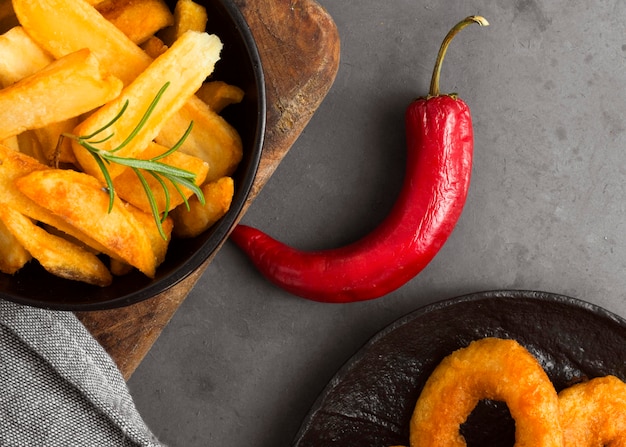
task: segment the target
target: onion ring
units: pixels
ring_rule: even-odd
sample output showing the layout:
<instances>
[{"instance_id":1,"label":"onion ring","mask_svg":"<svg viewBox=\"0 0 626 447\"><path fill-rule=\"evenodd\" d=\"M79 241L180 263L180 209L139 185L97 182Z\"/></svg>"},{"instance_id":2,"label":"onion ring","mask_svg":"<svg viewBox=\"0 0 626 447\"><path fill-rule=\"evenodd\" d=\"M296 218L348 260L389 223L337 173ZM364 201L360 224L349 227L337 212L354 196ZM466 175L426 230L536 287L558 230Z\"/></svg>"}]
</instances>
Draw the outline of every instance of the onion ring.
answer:
<instances>
[{"instance_id":1,"label":"onion ring","mask_svg":"<svg viewBox=\"0 0 626 447\"><path fill-rule=\"evenodd\" d=\"M617 377L611 375L604 377L598 377L585 382L570 386L559 393L560 417L566 447L600 447L604 446L617 447L626 447L626 384Z\"/></svg>"},{"instance_id":2,"label":"onion ring","mask_svg":"<svg viewBox=\"0 0 626 447\"><path fill-rule=\"evenodd\" d=\"M563 447L563 437L559 419L559 402L556 390L545 372L534 356L516 341L496 338L484 338L450 354L437 366L427 381L416 404L410 423L410 445L414 447L463 447L467 445L460 431L460 427L481 399L488 399L505 402L516 424L516 447L526 446L541 447Z\"/></svg>"}]
</instances>

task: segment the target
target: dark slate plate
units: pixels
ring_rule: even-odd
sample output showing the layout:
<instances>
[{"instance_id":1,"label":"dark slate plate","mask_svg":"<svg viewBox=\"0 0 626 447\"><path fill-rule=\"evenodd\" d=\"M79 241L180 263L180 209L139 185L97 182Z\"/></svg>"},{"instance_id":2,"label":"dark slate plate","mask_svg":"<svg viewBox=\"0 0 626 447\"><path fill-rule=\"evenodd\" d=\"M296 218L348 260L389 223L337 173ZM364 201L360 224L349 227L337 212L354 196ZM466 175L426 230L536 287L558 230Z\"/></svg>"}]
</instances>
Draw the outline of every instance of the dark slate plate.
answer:
<instances>
[{"instance_id":1,"label":"dark slate plate","mask_svg":"<svg viewBox=\"0 0 626 447\"><path fill-rule=\"evenodd\" d=\"M626 320L592 304L566 296L530 291L494 291L473 294L437 303L411 313L392 324L374 337L337 373L317 400L303 424L294 442L293 447L384 447L408 444L410 418L421 389L432 371L444 357L474 340L490 336L515 339L533 353L546 371L558 391L582 379L612 374L626 381ZM476 408L461 430L470 446L510 447L514 445L514 424L504 403L485 401Z\"/></svg>"}]
</instances>

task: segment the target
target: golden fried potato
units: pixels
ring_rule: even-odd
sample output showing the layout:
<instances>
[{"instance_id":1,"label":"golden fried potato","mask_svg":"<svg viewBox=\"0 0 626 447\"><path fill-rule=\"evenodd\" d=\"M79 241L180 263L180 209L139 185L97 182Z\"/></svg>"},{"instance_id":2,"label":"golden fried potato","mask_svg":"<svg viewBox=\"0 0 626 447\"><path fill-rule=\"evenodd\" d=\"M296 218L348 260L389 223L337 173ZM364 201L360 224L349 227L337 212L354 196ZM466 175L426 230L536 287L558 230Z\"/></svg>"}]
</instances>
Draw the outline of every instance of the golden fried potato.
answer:
<instances>
[{"instance_id":1,"label":"golden fried potato","mask_svg":"<svg viewBox=\"0 0 626 447\"><path fill-rule=\"evenodd\" d=\"M75 128L79 123L79 117L72 117L65 120L53 123L41 128L32 131L39 143L43 162L51 166L55 166L59 163L77 164L72 147L71 139L67 138L60 138L63 133L71 134Z\"/></svg>"},{"instance_id":2,"label":"golden fried potato","mask_svg":"<svg viewBox=\"0 0 626 447\"><path fill-rule=\"evenodd\" d=\"M0 206L9 205L21 213L34 220L51 226L79 240L100 252L104 250L97 242L68 223L60 217L53 214L24 195L14 184L17 179L36 171L46 170L50 168L31 157L20 152L14 151L0 144Z\"/></svg>"},{"instance_id":3,"label":"golden fried potato","mask_svg":"<svg viewBox=\"0 0 626 447\"><path fill-rule=\"evenodd\" d=\"M172 25L162 31L159 35L166 44L170 45L188 31L205 32L208 19L205 7L191 0L178 0L174 9L174 20Z\"/></svg>"},{"instance_id":4,"label":"golden fried potato","mask_svg":"<svg viewBox=\"0 0 626 447\"><path fill-rule=\"evenodd\" d=\"M136 158L158 134L163 125L195 92L207 76L211 74L220 54L222 44L217 36L204 33L188 32L158 58L128 86L124 88L120 96L106 104L75 128L75 135L89 135L109 123L120 111L127 100L128 106L124 113L123 118L115 122L109 129L113 136L98 146L102 150L111 150L117 147L128 138L138 124L165 83L169 83L149 117L141 128L125 146L115 154L121 157ZM73 142L74 153L80 165L84 171L100 179L102 175L99 168L91 154L76 142ZM117 164L111 164L108 170L113 179L125 169ZM178 138L185 134L183 129Z\"/></svg>"},{"instance_id":5,"label":"golden fried potato","mask_svg":"<svg viewBox=\"0 0 626 447\"><path fill-rule=\"evenodd\" d=\"M149 277L154 277L156 261L148 235L143 227L116 196L112 210L109 212L109 196L98 180L86 174L72 170L50 169L49 170L37 171L15 180L16 187L34 202L61 218L81 232L87 234L103 247L103 253L132 265Z\"/></svg>"},{"instance_id":6,"label":"golden fried potato","mask_svg":"<svg viewBox=\"0 0 626 447\"><path fill-rule=\"evenodd\" d=\"M167 238L163 238L156 225L153 215L142 211L129 204L125 204L127 209L145 230L150 241L152 249L154 253L156 266L159 266L165 259L173 228L173 220L169 217L161 222L161 226Z\"/></svg>"},{"instance_id":7,"label":"golden fried potato","mask_svg":"<svg viewBox=\"0 0 626 447\"><path fill-rule=\"evenodd\" d=\"M83 49L53 62L41 70L5 88L0 91L0 140L19 134L27 130L39 128L79 115L102 105L119 95L122 88L122 82L114 77L102 74L97 60L89 50Z\"/></svg>"},{"instance_id":8,"label":"golden fried potato","mask_svg":"<svg viewBox=\"0 0 626 447\"><path fill-rule=\"evenodd\" d=\"M142 184L140 180L132 169L128 168L114 179L114 189L122 199L147 213L151 213L151 207ZM170 197L169 206L166 210L166 196L162 185L149 173L143 170L139 170L143 175L153 194L160 214L169 211L184 202L183 198L171 182L167 179L163 179ZM204 182L209 169L208 164L202 160L177 151L158 161L165 164L195 173L196 177L195 183L199 186ZM138 158L145 159L151 159L167 151L169 149L152 142L148 147ZM180 187L185 199L189 198L193 193L189 188Z\"/></svg>"},{"instance_id":9,"label":"golden fried potato","mask_svg":"<svg viewBox=\"0 0 626 447\"><path fill-rule=\"evenodd\" d=\"M243 148L241 138L235 129L223 118L212 110L200 99L195 96L188 100L178 113L169 118L154 141L167 147L171 147L176 143L187 127L191 120L194 124L192 131L181 147L180 151L204 160L208 163L210 168L206 181L214 181L222 177L232 175L243 156Z\"/></svg>"},{"instance_id":10,"label":"golden fried potato","mask_svg":"<svg viewBox=\"0 0 626 447\"><path fill-rule=\"evenodd\" d=\"M106 286L111 283L112 277L105 265L92 253L62 238L52 235L36 225L32 221L9 206L2 206L0 210L0 219L13 235L33 257L38 260L44 269L57 276L67 279L85 282L93 285Z\"/></svg>"},{"instance_id":11,"label":"golden fried potato","mask_svg":"<svg viewBox=\"0 0 626 447\"><path fill-rule=\"evenodd\" d=\"M19 243L0 218L0 272L10 274L14 274L24 266L31 258L30 253Z\"/></svg>"},{"instance_id":12,"label":"golden fried potato","mask_svg":"<svg viewBox=\"0 0 626 447\"><path fill-rule=\"evenodd\" d=\"M19 146L19 142L17 136L13 136L3 140L0 140L0 145L2 145L14 151L18 151L20 150Z\"/></svg>"},{"instance_id":13,"label":"golden fried potato","mask_svg":"<svg viewBox=\"0 0 626 447\"><path fill-rule=\"evenodd\" d=\"M200 89L196 92L196 96L208 105L214 112L219 113L226 107L231 104L235 104L241 102L244 97L244 91L240 88L222 81L211 81L203 84Z\"/></svg>"},{"instance_id":14,"label":"golden fried potato","mask_svg":"<svg viewBox=\"0 0 626 447\"><path fill-rule=\"evenodd\" d=\"M141 47L150 57L155 59L165 52L169 48L162 40L155 36L152 36L144 42Z\"/></svg>"},{"instance_id":15,"label":"golden fried potato","mask_svg":"<svg viewBox=\"0 0 626 447\"><path fill-rule=\"evenodd\" d=\"M112 23L107 20L92 6L83 0L13 0L13 7L21 25L30 36L43 48L57 59L84 48L90 49L96 56L102 66L126 85L136 78L151 63L151 58Z\"/></svg>"},{"instance_id":16,"label":"golden fried potato","mask_svg":"<svg viewBox=\"0 0 626 447\"><path fill-rule=\"evenodd\" d=\"M109 21L126 34L130 40L137 44L141 44L153 35L158 31L174 24L174 17L166 3L162 0L105 0L95 5L96 9Z\"/></svg>"},{"instance_id":17,"label":"golden fried potato","mask_svg":"<svg viewBox=\"0 0 626 447\"><path fill-rule=\"evenodd\" d=\"M54 58L37 44L32 39L24 30L21 26L16 26L0 36L0 87L6 87L20 80L37 72L53 62Z\"/></svg>"},{"instance_id":18,"label":"golden fried potato","mask_svg":"<svg viewBox=\"0 0 626 447\"><path fill-rule=\"evenodd\" d=\"M232 178L228 177L224 177L216 181L205 184L202 188L205 199L205 203L203 206L195 195L189 201L190 210L187 210L185 206L181 205L172 211L171 215L174 221L174 234L178 237L185 238L194 237L200 234L216 223L217 221L225 215L230 208L234 192L234 182Z\"/></svg>"}]
</instances>

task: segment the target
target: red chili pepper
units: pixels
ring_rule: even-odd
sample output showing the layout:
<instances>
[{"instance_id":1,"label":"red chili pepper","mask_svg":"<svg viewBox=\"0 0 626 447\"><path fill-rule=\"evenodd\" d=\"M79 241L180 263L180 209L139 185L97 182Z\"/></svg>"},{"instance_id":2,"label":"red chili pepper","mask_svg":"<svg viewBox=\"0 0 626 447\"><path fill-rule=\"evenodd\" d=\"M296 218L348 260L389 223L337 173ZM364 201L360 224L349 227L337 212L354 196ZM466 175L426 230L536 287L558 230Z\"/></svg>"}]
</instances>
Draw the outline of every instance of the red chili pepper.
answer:
<instances>
[{"instance_id":1,"label":"red chili pepper","mask_svg":"<svg viewBox=\"0 0 626 447\"><path fill-rule=\"evenodd\" d=\"M265 277L290 293L315 301L342 303L378 298L400 287L419 273L435 256L451 234L461 214L469 188L473 151L473 131L470 111L465 102L453 95L442 95L438 92L441 64L450 42L459 31L472 22L485 26L489 24L483 17L473 16L465 19L452 28L442 43L432 77L429 96L412 101L406 112L407 165L404 182L396 203L384 221L368 235L354 243L340 248L307 252L292 248L249 226L237 225L230 237L246 254Z\"/></svg>"}]
</instances>

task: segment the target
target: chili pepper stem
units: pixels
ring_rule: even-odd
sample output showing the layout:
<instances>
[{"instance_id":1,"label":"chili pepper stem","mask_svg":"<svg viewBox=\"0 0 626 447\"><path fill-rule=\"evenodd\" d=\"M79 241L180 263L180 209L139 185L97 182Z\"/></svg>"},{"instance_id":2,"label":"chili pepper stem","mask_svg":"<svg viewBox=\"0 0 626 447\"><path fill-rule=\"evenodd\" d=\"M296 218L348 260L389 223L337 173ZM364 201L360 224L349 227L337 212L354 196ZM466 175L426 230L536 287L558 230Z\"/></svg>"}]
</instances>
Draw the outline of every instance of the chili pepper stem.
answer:
<instances>
[{"instance_id":1,"label":"chili pepper stem","mask_svg":"<svg viewBox=\"0 0 626 447\"><path fill-rule=\"evenodd\" d=\"M485 18L481 16L469 16L458 23L450 30L444 39L439 50L432 76L429 93L428 97L435 97L440 95L439 83L442 64L444 58L450 43L455 36L463 29L467 26L473 23L477 23L481 26L488 26L489 24Z\"/></svg>"}]
</instances>

